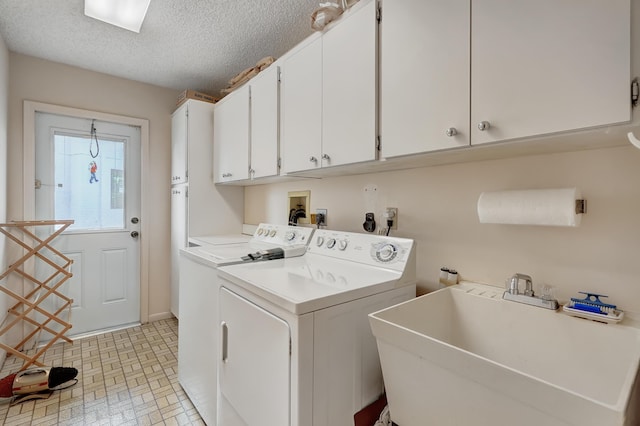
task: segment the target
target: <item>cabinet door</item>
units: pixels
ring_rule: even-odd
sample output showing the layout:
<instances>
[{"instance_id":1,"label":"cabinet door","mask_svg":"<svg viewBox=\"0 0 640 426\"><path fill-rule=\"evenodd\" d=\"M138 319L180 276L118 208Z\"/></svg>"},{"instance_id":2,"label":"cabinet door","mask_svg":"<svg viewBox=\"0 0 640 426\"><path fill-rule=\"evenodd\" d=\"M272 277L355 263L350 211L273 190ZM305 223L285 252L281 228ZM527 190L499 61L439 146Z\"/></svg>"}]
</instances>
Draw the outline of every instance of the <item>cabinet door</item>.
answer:
<instances>
[{"instance_id":1,"label":"cabinet door","mask_svg":"<svg viewBox=\"0 0 640 426\"><path fill-rule=\"evenodd\" d=\"M188 233L188 223L187 219L188 211L187 192L188 188L186 184L181 185L177 185L171 188L171 232L170 237L171 249L171 311L176 318L179 318L179 249L187 247Z\"/></svg>"},{"instance_id":2,"label":"cabinet door","mask_svg":"<svg viewBox=\"0 0 640 426\"><path fill-rule=\"evenodd\" d=\"M281 137L282 159L282 168L284 173L313 169L321 166L322 118L322 38L319 37L290 56L283 64L282 91L282 133Z\"/></svg>"},{"instance_id":3,"label":"cabinet door","mask_svg":"<svg viewBox=\"0 0 640 426\"><path fill-rule=\"evenodd\" d=\"M249 86L245 85L227 96L215 106L214 113L214 174L216 183L249 179L249 139L250 135L249 118Z\"/></svg>"},{"instance_id":4,"label":"cabinet door","mask_svg":"<svg viewBox=\"0 0 640 426\"><path fill-rule=\"evenodd\" d=\"M221 286L219 297L221 336L220 354L218 358L219 395L219 417L226 419L219 424L274 425L290 425L290 330L286 322Z\"/></svg>"},{"instance_id":5,"label":"cabinet door","mask_svg":"<svg viewBox=\"0 0 640 426\"><path fill-rule=\"evenodd\" d=\"M630 0L596 0L587 2L580 0L474 0L472 11L472 81L471 112L472 144L477 144L603 125L630 120L629 86L630 82ZM477 125L482 122L490 123L489 128L481 132Z\"/></svg>"},{"instance_id":6,"label":"cabinet door","mask_svg":"<svg viewBox=\"0 0 640 426\"><path fill-rule=\"evenodd\" d=\"M380 78L381 82L380 117L381 155L386 158L444 149L469 146L470 42L470 0L383 0L380 30Z\"/></svg>"},{"instance_id":7,"label":"cabinet door","mask_svg":"<svg viewBox=\"0 0 640 426\"><path fill-rule=\"evenodd\" d=\"M187 183L187 163L188 159L187 154L188 129L187 124L188 116L188 104L185 103L173 113L171 125L172 136L171 143L171 184Z\"/></svg>"},{"instance_id":8,"label":"cabinet door","mask_svg":"<svg viewBox=\"0 0 640 426\"><path fill-rule=\"evenodd\" d=\"M366 5L356 11L348 11L337 25L323 35L322 78L322 166L332 166L372 160L376 159L377 115L377 38L376 1L371 1Z\"/></svg>"},{"instance_id":9,"label":"cabinet door","mask_svg":"<svg viewBox=\"0 0 640 426\"><path fill-rule=\"evenodd\" d=\"M278 66L272 65L250 81L251 113L251 134L250 157L251 179L278 175L278 147L279 113Z\"/></svg>"}]
</instances>

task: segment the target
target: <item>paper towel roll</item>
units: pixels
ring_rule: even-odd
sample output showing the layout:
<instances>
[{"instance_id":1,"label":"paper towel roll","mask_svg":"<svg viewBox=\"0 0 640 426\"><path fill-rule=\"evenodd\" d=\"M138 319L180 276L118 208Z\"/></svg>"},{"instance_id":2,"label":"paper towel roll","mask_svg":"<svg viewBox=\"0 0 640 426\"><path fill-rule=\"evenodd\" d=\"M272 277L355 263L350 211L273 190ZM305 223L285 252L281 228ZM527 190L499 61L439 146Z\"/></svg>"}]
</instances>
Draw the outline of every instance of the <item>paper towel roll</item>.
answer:
<instances>
[{"instance_id":1,"label":"paper towel roll","mask_svg":"<svg viewBox=\"0 0 640 426\"><path fill-rule=\"evenodd\" d=\"M521 190L481 193L477 207L480 223L536 225L561 226L569 226L574 227L579 226L582 214L576 213L576 200L581 199L579 190L575 188L565 188L561 189Z\"/></svg>"}]
</instances>

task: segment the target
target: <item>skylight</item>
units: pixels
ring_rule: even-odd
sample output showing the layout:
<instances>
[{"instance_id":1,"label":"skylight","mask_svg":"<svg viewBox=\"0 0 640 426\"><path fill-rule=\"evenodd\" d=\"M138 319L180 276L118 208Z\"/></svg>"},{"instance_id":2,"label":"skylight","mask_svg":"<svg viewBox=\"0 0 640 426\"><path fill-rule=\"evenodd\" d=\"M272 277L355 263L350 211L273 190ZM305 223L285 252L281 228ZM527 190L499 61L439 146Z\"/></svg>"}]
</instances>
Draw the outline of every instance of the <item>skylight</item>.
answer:
<instances>
[{"instance_id":1,"label":"skylight","mask_svg":"<svg viewBox=\"0 0 640 426\"><path fill-rule=\"evenodd\" d=\"M151 0L85 0L85 15L90 17L134 32L139 33Z\"/></svg>"}]
</instances>

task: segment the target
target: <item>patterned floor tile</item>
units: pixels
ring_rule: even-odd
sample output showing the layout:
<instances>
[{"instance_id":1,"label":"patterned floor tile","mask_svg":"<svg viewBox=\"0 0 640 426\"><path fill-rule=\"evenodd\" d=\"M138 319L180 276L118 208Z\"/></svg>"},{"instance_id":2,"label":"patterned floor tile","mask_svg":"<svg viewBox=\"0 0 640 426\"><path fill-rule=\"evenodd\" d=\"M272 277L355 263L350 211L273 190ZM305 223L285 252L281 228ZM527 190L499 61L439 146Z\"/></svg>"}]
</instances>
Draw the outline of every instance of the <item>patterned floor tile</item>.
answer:
<instances>
[{"instance_id":1,"label":"patterned floor tile","mask_svg":"<svg viewBox=\"0 0 640 426\"><path fill-rule=\"evenodd\" d=\"M7 426L37 425L41 426L58 425L70 426L90 424L94 426L107 425L111 426L174 425L205 425L177 381L177 320L169 319L77 340L73 344L59 343L50 347L40 360L48 366L77 367L79 383L70 388L54 392L48 399L29 401L11 406L8 401L0 402L0 424ZM0 378L18 371L23 361L16 356L9 356L0 370Z\"/></svg>"}]
</instances>

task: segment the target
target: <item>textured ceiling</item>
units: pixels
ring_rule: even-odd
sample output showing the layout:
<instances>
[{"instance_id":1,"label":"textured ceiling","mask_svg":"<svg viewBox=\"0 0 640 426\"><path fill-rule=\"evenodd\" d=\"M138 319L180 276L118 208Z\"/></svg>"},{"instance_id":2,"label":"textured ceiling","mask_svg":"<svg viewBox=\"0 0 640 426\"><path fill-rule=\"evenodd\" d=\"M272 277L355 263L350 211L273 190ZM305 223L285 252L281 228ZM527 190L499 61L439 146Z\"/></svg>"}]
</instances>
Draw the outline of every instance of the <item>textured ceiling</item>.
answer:
<instances>
[{"instance_id":1,"label":"textured ceiling","mask_svg":"<svg viewBox=\"0 0 640 426\"><path fill-rule=\"evenodd\" d=\"M309 17L318 6L319 0L152 0L139 35L84 16L84 0L0 0L0 33L10 51L178 90L189 88L217 95L233 76L267 56L279 57L312 32Z\"/></svg>"}]
</instances>

